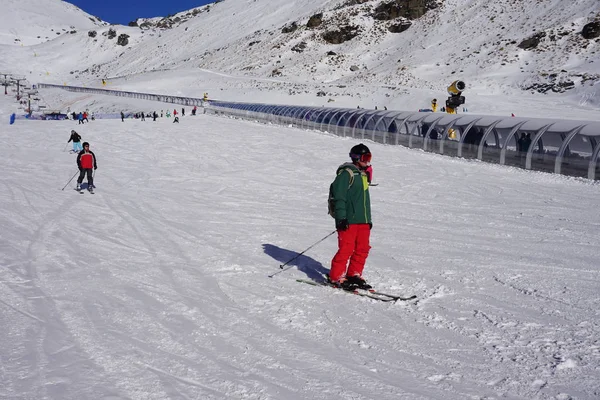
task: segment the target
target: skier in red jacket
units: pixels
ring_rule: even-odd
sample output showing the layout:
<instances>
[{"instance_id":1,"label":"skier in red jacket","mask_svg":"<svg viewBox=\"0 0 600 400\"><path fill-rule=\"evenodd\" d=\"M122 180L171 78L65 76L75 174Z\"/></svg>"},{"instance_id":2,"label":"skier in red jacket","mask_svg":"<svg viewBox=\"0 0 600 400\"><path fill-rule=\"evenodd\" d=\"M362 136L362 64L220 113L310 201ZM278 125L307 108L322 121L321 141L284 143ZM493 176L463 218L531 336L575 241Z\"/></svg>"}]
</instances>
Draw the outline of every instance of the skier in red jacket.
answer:
<instances>
[{"instance_id":1,"label":"skier in red jacket","mask_svg":"<svg viewBox=\"0 0 600 400\"><path fill-rule=\"evenodd\" d=\"M85 175L87 174L88 187L88 191L93 192L93 176L92 172L97 169L96 158L94 153L89 150L89 143L84 141L83 146L83 150L78 154L77 161L77 165L79 169L80 173L79 177L77 181L77 191L81 190L81 184L83 180Z\"/></svg>"}]
</instances>

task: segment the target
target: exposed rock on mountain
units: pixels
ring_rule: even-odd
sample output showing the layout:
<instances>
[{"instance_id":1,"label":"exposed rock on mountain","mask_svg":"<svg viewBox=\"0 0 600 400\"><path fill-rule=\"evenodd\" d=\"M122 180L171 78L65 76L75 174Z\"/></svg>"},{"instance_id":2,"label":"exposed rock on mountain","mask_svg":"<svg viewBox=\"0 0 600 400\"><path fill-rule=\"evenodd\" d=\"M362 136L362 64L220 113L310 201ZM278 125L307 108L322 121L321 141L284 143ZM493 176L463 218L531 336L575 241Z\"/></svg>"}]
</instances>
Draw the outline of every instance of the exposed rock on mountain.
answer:
<instances>
[{"instance_id":1,"label":"exposed rock on mountain","mask_svg":"<svg viewBox=\"0 0 600 400\"><path fill-rule=\"evenodd\" d=\"M316 14L310 17L306 25L307 28L315 28L321 25L323 21L323 14L321 13L317 14Z\"/></svg>"},{"instance_id":2,"label":"exposed rock on mountain","mask_svg":"<svg viewBox=\"0 0 600 400\"><path fill-rule=\"evenodd\" d=\"M584 26L581 33L584 38L587 39L594 39L600 37L600 20L596 21L594 21L589 23Z\"/></svg>"},{"instance_id":3,"label":"exposed rock on mountain","mask_svg":"<svg viewBox=\"0 0 600 400\"><path fill-rule=\"evenodd\" d=\"M126 34L121 34L118 36L117 43L118 45L125 46L129 43L129 38L130 36Z\"/></svg>"},{"instance_id":4,"label":"exposed rock on mountain","mask_svg":"<svg viewBox=\"0 0 600 400\"><path fill-rule=\"evenodd\" d=\"M518 45L519 48L526 50L528 50L536 48L544 37L546 37L546 32L540 32L524 40L520 43Z\"/></svg>"},{"instance_id":5,"label":"exposed rock on mountain","mask_svg":"<svg viewBox=\"0 0 600 400\"><path fill-rule=\"evenodd\" d=\"M340 44L350 40L359 35L361 31L360 27L356 26L343 26L338 29L327 31L322 34L322 38L328 43L333 44Z\"/></svg>"}]
</instances>

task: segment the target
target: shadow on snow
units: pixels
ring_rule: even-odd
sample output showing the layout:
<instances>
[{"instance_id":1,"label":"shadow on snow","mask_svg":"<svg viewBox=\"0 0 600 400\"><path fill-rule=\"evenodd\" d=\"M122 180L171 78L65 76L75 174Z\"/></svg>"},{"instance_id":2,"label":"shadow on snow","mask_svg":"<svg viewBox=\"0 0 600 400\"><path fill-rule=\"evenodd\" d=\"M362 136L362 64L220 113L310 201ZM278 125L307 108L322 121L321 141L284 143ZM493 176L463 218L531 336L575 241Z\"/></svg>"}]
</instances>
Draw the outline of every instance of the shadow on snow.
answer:
<instances>
[{"instance_id":1,"label":"shadow on snow","mask_svg":"<svg viewBox=\"0 0 600 400\"><path fill-rule=\"evenodd\" d=\"M329 273L329 269L324 267L321 263L310 257L305 255L301 255L287 265L290 266L296 266L298 270L306 274L307 277L317 282L325 282L325 275ZM300 253L269 244L263 244L263 249L265 253L283 264L296 257Z\"/></svg>"}]
</instances>

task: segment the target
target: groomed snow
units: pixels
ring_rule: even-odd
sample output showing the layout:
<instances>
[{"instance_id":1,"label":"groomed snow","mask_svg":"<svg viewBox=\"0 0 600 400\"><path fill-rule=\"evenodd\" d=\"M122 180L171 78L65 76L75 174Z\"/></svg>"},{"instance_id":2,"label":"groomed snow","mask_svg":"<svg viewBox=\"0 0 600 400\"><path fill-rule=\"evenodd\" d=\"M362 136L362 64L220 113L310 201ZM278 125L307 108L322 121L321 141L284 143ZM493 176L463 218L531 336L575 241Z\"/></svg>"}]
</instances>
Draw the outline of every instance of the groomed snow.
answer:
<instances>
[{"instance_id":1,"label":"groomed snow","mask_svg":"<svg viewBox=\"0 0 600 400\"><path fill-rule=\"evenodd\" d=\"M80 127L72 122L8 121L10 113L25 114L10 89L0 100L0 398L25 400L152 399L352 400L441 399L600 399L600 250L598 202L600 187L594 182L452 158L369 142L378 186L371 188L374 228L365 277L382 291L418 296L416 302L389 304L301 283L295 279L321 279L337 247L334 235L311 249L280 273L279 266L332 232L335 224L326 213L327 188L355 141L317 132L202 115L171 121L98 120ZM418 21L406 33L361 37L338 46L321 43L309 29L286 35L280 29L294 20L302 25L318 11L330 19L339 1L222 1L171 31L113 26L118 35L130 34L127 47L108 37L109 27L66 2L55 0L4 0L9 11L0 15L0 72L27 78L27 86L41 82L96 87L121 90L199 97L233 101L416 111L428 107L433 97L443 104L448 83L459 78L467 83L465 106L469 113L598 120L598 40L583 41L579 33L598 11L597 0L558 1L450 0ZM148 112L174 106L138 100L43 89L33 107L35 111ZM98 156L97 194L74 192L74 180L61 190L77 170L67 142L71 128L79 131ZM520 89L556 73L559 79L573 79L576 87L564 93L538 94ZM519 50L516 45L539 30L550 33L536 51ZM362 10L348 21L367 28L374 22ZM306 39L308 46L302 55L290 49ZM337 62L325 54L332 49L341 56Z\"/></svg>"},{"instance_id":2,"label":"groomed snow","mask_svg":"<svg viewBox=\"0 0 600 400\"><path fill-rule=\"evenodd\" d=\"M296 278L321 279L337 246L333 235L291 263L294 267L269 278L283 263L333 231L333 221L326 213L327 190L337 166L346 161L349 148L358 141L310 131L201 115L183 117L181 123L101 120L77 127L73 122L19 121L0 130L0 338L0 397L14 399L590 399L600 397L599 255L600 251L598 201L600 186L588 181L485 164L367 142L372 151L377 187L371 188L373 215L372 249L364 274L381 291L418 295L414 302L390 304L296 282ZM61 189L76 171L75 156L64 150L71 128L79 131L97 155L96 194L74 192L74 182Z\"/></svg>"}]
</instances>

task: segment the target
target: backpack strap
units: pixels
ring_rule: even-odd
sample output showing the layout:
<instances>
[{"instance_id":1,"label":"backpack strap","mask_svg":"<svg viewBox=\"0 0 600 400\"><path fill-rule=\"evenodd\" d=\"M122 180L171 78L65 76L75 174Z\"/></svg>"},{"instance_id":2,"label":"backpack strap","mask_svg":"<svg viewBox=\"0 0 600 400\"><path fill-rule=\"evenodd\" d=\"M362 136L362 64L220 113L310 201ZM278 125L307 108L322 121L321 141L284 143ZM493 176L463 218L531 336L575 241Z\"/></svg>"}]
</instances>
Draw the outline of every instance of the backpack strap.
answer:
<instances>
[{"instance_id":1,"label":"backpack strap","mask_svg":"<svg viewBox=\"0 0 600 400\"><path fill-rule=\"evenodd\" d=\"M352 185L354 181L354 171L348 167L345 167L344 170L348 172L350 176L350 180L348 188L350 188ZM340 175L342 172L343 171L340 171Z\"/></svg>"},{"instance_id":2,"label":"backpack strap","mask_svg":"<svg viewBox=\"0 0 600 400\"><path fill-rule=\"evenodd\" d=\"M334 198L332 194L332 192L333 182L330 186L329 192L328 203L328 214L335 218L335 205ZM350 179L348 189L351 187L354 181L354 172L351 168L347 167L346 167L342 169L346 171L350 174ZM343 172L344 171L340 170L337 176L338 176L343 173Z\"/></svg>"}]
</instances>

